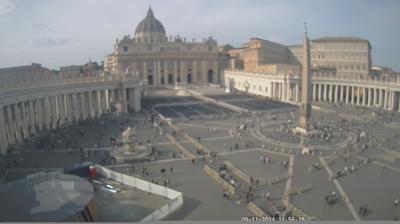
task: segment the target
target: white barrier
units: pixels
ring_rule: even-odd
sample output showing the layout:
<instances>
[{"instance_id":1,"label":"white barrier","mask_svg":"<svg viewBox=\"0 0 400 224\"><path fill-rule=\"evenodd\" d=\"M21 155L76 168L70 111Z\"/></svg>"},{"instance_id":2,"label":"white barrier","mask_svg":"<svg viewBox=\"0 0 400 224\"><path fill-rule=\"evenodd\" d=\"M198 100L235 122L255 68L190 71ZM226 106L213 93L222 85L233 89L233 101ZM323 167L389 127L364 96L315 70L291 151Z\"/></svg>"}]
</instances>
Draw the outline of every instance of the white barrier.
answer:
<instances>
[{"instance_id":1,"label":"white barrier","mask_svg":"<svg viewBox=\"0 0 400 224\"><path fill-rule=\"evenodd\" d=\"M182 206L183 202L183 197L182 193L169 188L152 183L138 178L123 174L106 168L98 165L96 165L96 172L101 175L108 178L138 189L153 194L168 198L170 200L167 204L156 210L141 220L142 221L149 221L160 220L166 217L170 214L175 211Z\"/></svg>"}]
</instances>

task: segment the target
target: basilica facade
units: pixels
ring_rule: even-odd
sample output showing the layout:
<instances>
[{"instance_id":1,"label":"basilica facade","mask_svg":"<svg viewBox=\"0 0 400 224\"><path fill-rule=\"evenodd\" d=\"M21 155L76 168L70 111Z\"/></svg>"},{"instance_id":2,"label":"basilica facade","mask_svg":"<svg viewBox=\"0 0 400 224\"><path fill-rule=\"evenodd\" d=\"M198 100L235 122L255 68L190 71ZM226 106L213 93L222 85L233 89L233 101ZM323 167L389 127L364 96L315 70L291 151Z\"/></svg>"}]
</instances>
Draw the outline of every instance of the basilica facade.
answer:
<instances>
[{"instance_id":1,"label":"basilica facade","mask_svg":"<svg viewBox=\"0 0 400 224\"><path fill-rule=\"evenodd\" d=\"M106 56L104 63L104 71L111 74L126 73L139 75L142 79L147 80L149 86L162 86L197 83L196 84L206 83L221 84L220 69L218 62L219 57L217 47L217 43L214 39L210 37L200 42L196 42L195 40L189 41L179 36L173 37L167 37L165 29L163 25L159 20L155 18L153 11L150 7L146 16L136 27L133 38L129 35L125 36L122 40L117 39L114 48L114 52Z\"/></svg>"}]
</instances>

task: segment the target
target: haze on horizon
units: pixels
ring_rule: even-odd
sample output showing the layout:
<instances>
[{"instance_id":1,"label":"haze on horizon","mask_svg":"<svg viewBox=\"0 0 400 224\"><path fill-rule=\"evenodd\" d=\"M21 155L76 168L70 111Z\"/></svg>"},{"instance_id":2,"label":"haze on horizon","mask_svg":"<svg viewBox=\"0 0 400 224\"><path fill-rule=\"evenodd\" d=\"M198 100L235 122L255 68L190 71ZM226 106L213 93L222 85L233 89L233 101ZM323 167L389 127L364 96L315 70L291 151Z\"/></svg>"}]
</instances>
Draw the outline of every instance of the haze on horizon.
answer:
<instances>
[{"instance_id":1,"label":"haze on horizon","mask_svg":"<svg viewBox=\"0 0 400 224\"><path fill-rule=\"evenodd\" d=\"M132 36L137 25L145 16L150 4L157 19L163 23L168 36L180 35L190 41L194 38L198 41L211 36L217 39L219 45L228 44L238 47L252 37L256 37L273 41L283 44L300 44L304 33L303 21L307 21L309 35L311 39L327 36L355 36L371 41L373 65L387 66L400 72L399 54L400 48L398 39L400 32L400 1L396 0L375 1L371 0L304 0L294 1L248 0L222 1L202 0L172 0L168 1L158 0L147 1L111 0L0 0L0 50L0 68L37 63L56 70L61 66L86 63L90 59L101 62L106 54L111 53L116 39L128 34Z\"/></svg>"}]
</instances>

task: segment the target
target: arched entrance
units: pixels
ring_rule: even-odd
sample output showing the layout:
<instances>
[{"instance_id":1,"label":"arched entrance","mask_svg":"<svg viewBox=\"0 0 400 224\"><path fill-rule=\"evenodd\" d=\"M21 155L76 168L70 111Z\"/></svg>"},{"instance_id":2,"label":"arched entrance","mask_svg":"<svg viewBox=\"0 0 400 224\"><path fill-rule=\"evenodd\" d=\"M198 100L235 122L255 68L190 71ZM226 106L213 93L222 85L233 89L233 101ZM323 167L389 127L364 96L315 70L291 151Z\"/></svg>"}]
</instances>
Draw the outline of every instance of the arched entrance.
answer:
<instances>
[{"instance_id":1,"label":"arched entrance","mask_svg":"<svg viewBox=\"0 0 400 224\"><path fill-rule=\"evenodd\" d=\"M168 76L168 84L171 85L173 84L173 76L174 75L170 74Z\"/></svg>"},{"instance_id":2,"label":"arched entrance","mask_svg":"<svg viewBox=\"0 0 400 224\"><path fill-rule=\"evenodd\" d=\"M147 77L148 81L148 85L153 85L153 75L148 75Z\"/></svg>"},{"instance_id":3,"label":"arched entrance","mask_svg":"<svg viewBox=\"0 0 400 224\"><path fill-rule=\"evenodd\" d=\"M208 71L208 82L211 83L213 82L213 71L214 70L210 69Z\"/></svg>"},{"instance_id":4,"label":"arched entrance","mask_svg":"<svg viewBox=\"0 0 400 224\"><path fill-rule=\"evenodd\" d=\"M192 77L191 73L188 73L187 76L187 83L192 83Z\"/></svg>"}]
</instances>

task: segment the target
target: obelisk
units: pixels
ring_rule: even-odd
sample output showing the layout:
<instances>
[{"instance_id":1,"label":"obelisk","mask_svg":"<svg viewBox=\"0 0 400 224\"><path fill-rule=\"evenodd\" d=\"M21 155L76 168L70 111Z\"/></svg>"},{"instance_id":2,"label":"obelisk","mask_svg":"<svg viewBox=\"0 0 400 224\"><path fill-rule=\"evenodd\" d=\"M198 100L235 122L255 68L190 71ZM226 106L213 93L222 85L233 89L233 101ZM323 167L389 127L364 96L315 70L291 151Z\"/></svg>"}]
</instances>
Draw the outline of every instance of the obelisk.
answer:
<instances>
[{"instance_id":1,"label":"obelisk","mask_svg":"<svg viewBox=\"0 0 400 224\"><path fill-rule=\"evenodd\" d=\"M301 86L301 98L300 113L298 125L299 130L305 134L309 131L309 125L311 114L311 67L310 46L310 42L307 35L306 23L305 25L305 35L303 43L303 61L302 65Z\"/></svg>"}]
</instances>

